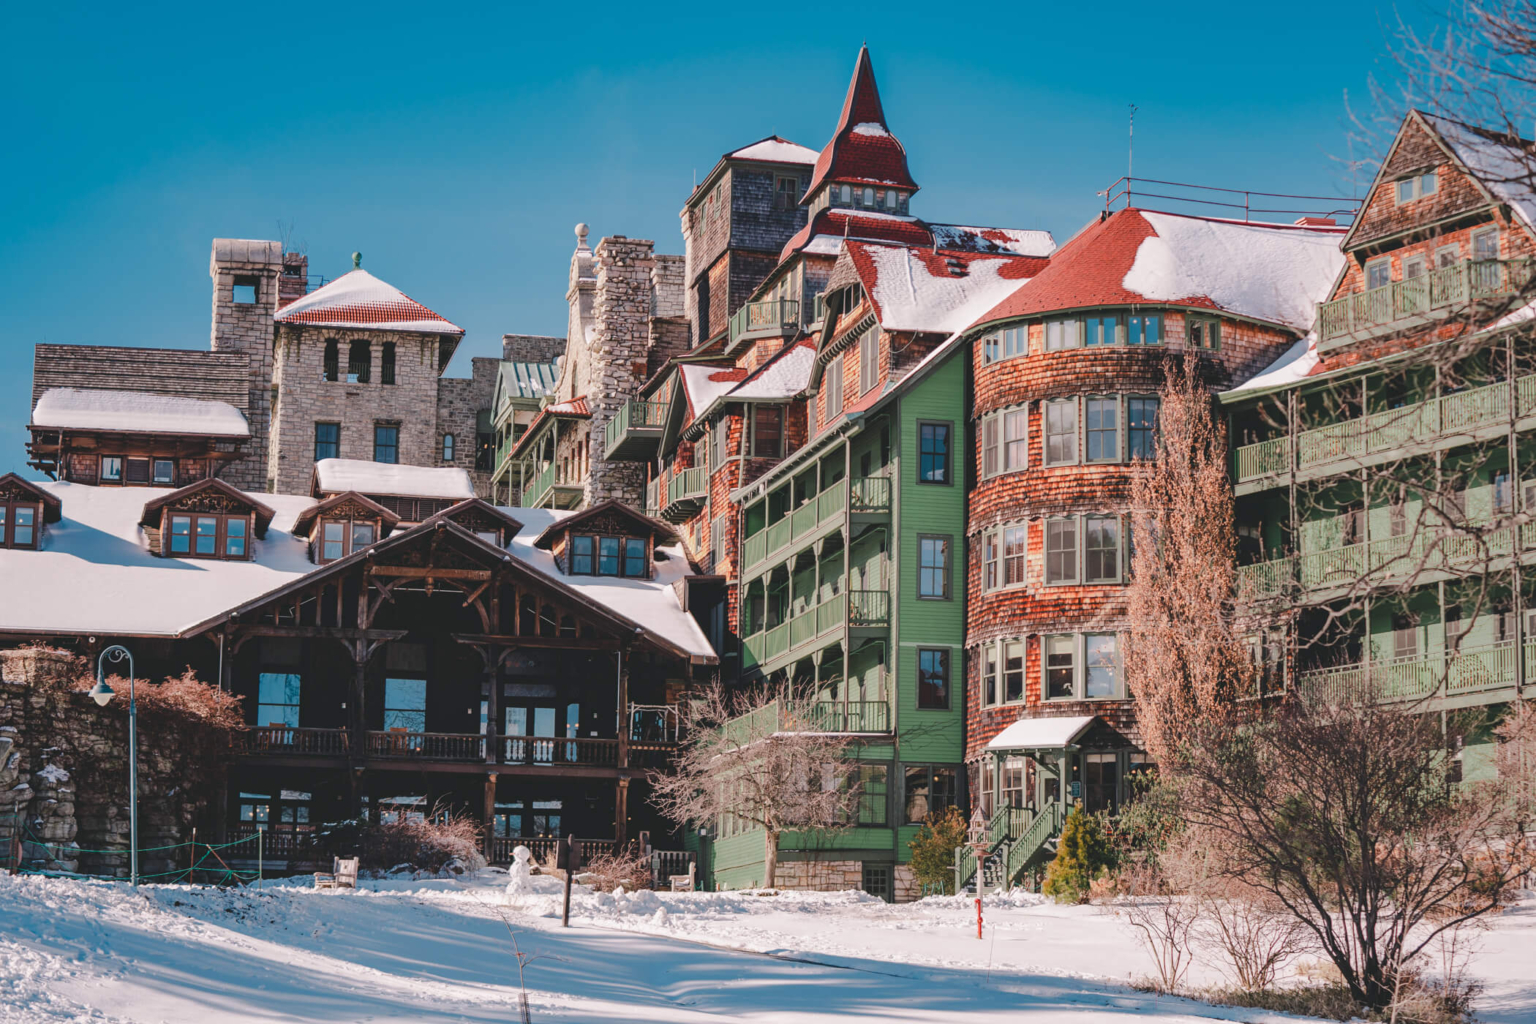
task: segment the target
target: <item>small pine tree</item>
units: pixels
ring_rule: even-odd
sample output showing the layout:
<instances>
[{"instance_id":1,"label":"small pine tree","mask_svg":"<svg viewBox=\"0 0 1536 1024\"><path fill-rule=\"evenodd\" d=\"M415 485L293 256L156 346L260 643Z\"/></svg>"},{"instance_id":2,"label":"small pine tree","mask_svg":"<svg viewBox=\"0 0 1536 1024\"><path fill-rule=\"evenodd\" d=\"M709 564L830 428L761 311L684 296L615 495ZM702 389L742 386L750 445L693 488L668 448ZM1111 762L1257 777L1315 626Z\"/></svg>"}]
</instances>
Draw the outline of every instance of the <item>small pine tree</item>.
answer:
<instances>
[{"instance_id":1,"label":"small pine tree","mask_svg":"<svg viewBox=\"0 0 1536 1024\"><path fill-rule=\"evenodd\" d=\"M1059 902L1083 902L1087 899L1092 882L1109 868L1113 863L1112 849L1103 832L1099 819L1084 812L1079 803L1070 812L1064 824L1056 855L1048 867L1042 888L1044 893L1052 896Z\"/></svg>"},{"instance_id":2,"label":"small pine tree","mask_svg":"<svg viewBox=\"0 0 1536 1024\"><path fill-rule=\"evenodd\" d=\"M959 809L952 806L941 816L924 824L909 845L912 852L911 864L915 879L920 888L937 887L946 895L954 894L954 861L956 848L966 843L968 829L966 819Z\"/></svg>"}]
</instances>

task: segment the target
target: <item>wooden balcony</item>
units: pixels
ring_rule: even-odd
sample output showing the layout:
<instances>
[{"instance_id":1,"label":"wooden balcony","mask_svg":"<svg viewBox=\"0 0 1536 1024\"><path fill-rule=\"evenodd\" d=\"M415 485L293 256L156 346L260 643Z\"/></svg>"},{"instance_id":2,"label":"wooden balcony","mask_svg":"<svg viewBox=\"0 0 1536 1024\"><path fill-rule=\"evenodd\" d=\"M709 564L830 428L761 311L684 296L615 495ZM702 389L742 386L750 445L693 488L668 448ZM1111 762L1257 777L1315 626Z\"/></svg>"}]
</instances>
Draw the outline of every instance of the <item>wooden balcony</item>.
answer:
<instances>
[{"instance_id":1,"label":"wooden balcony","mask_svg":"<svg viewBox=\"0 0 1536 1024\"><path fill-rule=\"evenodd\" d=\"M1439 650L1408 656L1306 671L1299 674L1299 685L1324 699L1342 702L1360 701L1370 696L1383 703L1412 703L1435 701L1459 707L1507 699L1517 687L1520 668L1516 661L1523 656L1527 679L1536 665L1536 641L1527 640L1522 646L1510 641L1456 651Z\"/></svg>"},{"instance_id":2,"label":"wooden balcony","mask_svg":"<svg viewBox=\"0 0 1536 1024\"><path fill-rule=\"evenodd\" d=\"M293 756L342 756L348 753L349 736L347 730L340 728L308 728L277 726L262 726L249 728L235 733L232 738L232 745L236 753L250 755Z\"/></svg>"},{"instance_id":3,"label":"wooden balcony","mask_svg":"<svg viewBox=\"0 0 1536 1024\"><path fill-rule=\"evenodd\" d=\"M733 345L740 340L752 338L777 336L797 331L800 326L800 302L793 299L776 299L746 303L730 318L728 344Z\"/></svg>"},{"instance_id":4,"label":"wooden balcony","mask_svg":"<svg viewBox=\"0 0 1536 1024\"><path fill-rule=\"evenodd\" d=\"M890 620L890 594L886 591L858 590L836 595L813 606L802 608L770 628L763 629L743 639L746 668L756 667L762 672L770 672L841 639L845 624L851 628L888 629Z\"/></svg>"},{"instance_id":5,"label":"wooden balcony","mask_svg":"<svg viewBox=\"0 0 1536 1024\"><path fill-rule=\"evenodd\" d=\"M582 499L583 481L579 479L568 479L565 473L559 472L560 467L555 463L551 463L535 476L524 488L521 499L522 507L534 508L545 507L559 509L573 508Z\"/></svg>"},{"instance_id":6,"label":"wooden balcony","mask_svg":"<svg viewBox=\"0 0 1536 1024\"><path fill-rule=\"evenodd\" d=\"M709 479L706 467L699 466L664 475L652 481L647 490L647 513L672 523L682 522L693 517L708 502Z\"/></svg>"},{"instance_id":7,"label":"wooden balcony","mask_svg":"<svg viewBox=\"0 0 1536 1024\"><path fill-rule=\"evenodd\" d=\"M1240 494L1282 484L1293 468L1298 480L1322 478L1358 467L1455 446L1490 436L1502 435L1512 418L1517 421L1536 416L1536 374L1427 399L1415 404L1355 418L1237 448L1234 454L1234 471Z\"/></svg>"},{"instance_id":8,"label":"wooden balcony","mask_svg":"<svg viewBox=\"0 0 1536 1024\"><path fill-rule=\"evenodd\" d=\"M373 758L476 762L486 761L486 737L473 734L390 731L369 731L366 735L368 757Z\"/></svg>"},{"instance_id":9,"label":"wooden balcony","mask_svg":"<svg viewBox=\"0 0 1536 1024\"><path fill-rule=\"evenodd\" d=\"M1445 267L1437 267L1418 277L1394 282L1318 305L1319 349L1321 353L1346 344L1404 330L1441 319L1473 304L1515 296L1530 281L1533 261L1526 259L1510 260L1462 260Z\"/></svg>"},{"instance_id":10,"label":"wooden balcony","mask_svg":"<svg viewBox=\"0 0 1536 1024\"><path fill-rule=\"evenodd\" d=\"M605 457L610 460L625 461L644 461L655 456L664 427L669 406L667 402L631 400L623 405L605 427Z\"/></svg>"},{"instance_id":11,"label":"wooden balcony","mask_svg":"<svg viewBox=\"0 0 1536 1024\"><path fill-rule=\"evenodd\" d=\"M727 733L737 744L748 744L780 732L885 734L891 731L890 706L884 701L814 701L796 708L787 706L781 701L775 700L724 725Z\"/></svg>"}]
</instances>

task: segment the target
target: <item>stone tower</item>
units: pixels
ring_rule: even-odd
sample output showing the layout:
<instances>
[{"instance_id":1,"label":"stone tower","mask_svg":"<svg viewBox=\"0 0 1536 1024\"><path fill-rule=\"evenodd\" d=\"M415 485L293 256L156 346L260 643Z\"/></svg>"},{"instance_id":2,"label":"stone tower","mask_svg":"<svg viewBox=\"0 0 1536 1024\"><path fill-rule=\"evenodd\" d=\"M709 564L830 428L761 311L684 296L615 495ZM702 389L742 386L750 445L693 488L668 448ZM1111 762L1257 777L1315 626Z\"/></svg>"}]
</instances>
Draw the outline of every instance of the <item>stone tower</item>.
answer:
<instances>
[{"instance_id":1,"label":"stone tower","mask_svg":"<svg viewBox=\"0 0 1536 1024\"><path fill-rule=\"evenodd\" d=\"M280 241L237 239L215 239L212 244L209 273L213 281L211 347L214 352L243 352L249 359L249 394L247 413L252 435L245 456L222 474L231 484L246 490L272 490L271 483L265 476L271 412L273 320L278 304L283 255Z\"/></svg>"}]
</instances>

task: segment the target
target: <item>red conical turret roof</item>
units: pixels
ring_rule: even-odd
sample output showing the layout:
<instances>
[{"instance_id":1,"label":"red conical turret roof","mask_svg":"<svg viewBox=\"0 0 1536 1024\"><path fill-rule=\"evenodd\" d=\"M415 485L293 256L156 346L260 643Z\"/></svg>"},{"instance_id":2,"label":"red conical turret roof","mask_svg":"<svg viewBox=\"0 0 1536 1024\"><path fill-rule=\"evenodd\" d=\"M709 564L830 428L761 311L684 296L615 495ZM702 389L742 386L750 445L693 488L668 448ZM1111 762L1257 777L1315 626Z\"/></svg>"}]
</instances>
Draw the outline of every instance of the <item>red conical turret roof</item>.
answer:
<instances>
[{"instance_id":1,"label":"red conical turret roof","mask_svg":"<svg viewBox=\"0 0 1536 1024\"><path fill-rule=\"evenodd\" d=\"M808 201L824 183L831 181L862 185L891 185L916 191L918 187L909 172L904 148L887 127L867 45L861 48L836 131L819 156L810 185L805 194Z\"/></svg>"}]
</instances>

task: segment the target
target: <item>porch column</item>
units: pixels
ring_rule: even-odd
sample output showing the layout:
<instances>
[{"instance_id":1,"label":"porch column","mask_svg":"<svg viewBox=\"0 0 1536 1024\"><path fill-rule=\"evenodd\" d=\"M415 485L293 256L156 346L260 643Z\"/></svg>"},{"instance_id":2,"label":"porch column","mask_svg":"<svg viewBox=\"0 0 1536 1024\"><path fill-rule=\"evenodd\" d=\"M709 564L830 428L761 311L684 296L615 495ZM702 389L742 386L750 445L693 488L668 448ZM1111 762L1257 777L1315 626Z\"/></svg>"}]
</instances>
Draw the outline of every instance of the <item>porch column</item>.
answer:
<instances>
[{"instance_id":1,"label":"porch column","mask_svg":"<svg viewBox=\"0 0 1536 1024\"><path fill-rule=\"evenodd\" d=\"M629 767L629 735L631 725L629 711L629 663L626 657L627 647L621 646L616 654L617 666L617 679L616 698L618 706L616 710L617 728L617 749L618 767L624 769Z\"/></svg>"},{"instance_id":2,"label":"porch column","mask_svg":"<svg viewBox=\"0 0 1536 1024\"><path fill-rule=\"evenodd\" d=\"M616 780L615 803L615 831L614 836L616 849L623 847L627 840L627 816L628 796L630 780L622 777Z\"/></svg>"},{"instance_id":3,"label":"porch column","mask_svg":"<svg viewBox=\"0 0 1536 1024\"><path fill-rule=\"evenodd\" d=\"M488 772L485 779L483 801L483 824L484 854L488 862L491 860L494 835L494 821L496 792L498 776L496 772Z\"/></svg>"}]
</instances>

